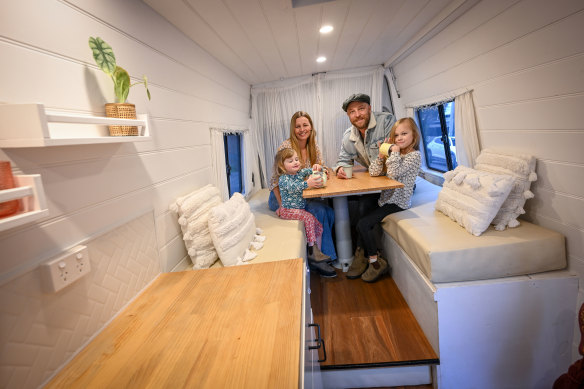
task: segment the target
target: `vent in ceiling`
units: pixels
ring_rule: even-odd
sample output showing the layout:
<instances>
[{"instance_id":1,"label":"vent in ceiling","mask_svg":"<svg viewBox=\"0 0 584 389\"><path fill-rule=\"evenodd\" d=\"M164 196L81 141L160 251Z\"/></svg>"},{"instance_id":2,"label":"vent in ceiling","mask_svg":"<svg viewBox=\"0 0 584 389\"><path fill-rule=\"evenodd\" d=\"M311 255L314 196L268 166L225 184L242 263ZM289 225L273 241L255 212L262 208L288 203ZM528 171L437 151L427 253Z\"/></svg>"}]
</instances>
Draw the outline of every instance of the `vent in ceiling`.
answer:
<instances>
[{"instance_id":1,"label":"vent in ceiling","mask_svg":"<svg viewBox=\"0 0 584 389\"><path fill-rule=\"evenodd\" d=\"M313 5L332 1L334 0L291 0L292 6L292 8L297 8L305 6Z\"/></svg>"}]
</instances>

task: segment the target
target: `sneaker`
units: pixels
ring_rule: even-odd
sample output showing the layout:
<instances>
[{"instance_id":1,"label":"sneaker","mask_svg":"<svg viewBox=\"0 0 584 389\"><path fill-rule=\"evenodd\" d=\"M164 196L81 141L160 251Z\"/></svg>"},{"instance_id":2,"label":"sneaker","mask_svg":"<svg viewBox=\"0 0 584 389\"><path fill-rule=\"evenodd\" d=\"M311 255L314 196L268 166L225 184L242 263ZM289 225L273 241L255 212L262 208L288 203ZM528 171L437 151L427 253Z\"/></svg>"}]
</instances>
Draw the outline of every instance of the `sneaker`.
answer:
<instances>
[{"instance_id":1,"label":"sneaker","mask_svg":"<svg viewBox=\"0 0 584 389\"><path fill-rule=\"evenodd\" d=\"M337 277L337 274L334 268L330 265L325 262L317 262L309 261L309 266L311 270L314 270L318 272L321 277L328 278L332 278Z\"/></svg>"},{"instance_id":2,"label":"sneaker","mask_svg":"<svg viewBox=\"0 0 584 389\"><path fill-rule=\"evenodd\" d=\"M368 259L364 255L364 250L358 247L355 253L353 261L346 275L347 279L355 279L360 277L366 271L369 264Z\"/></svg>"},{"instance_id":3,"label":"sneaker","mask_svg":"<svg viewBox=\"0 0 584 389\"><path fill-rule=\"evenodd\" d=\"M308 254L308 259L309 261L318 262L330 262L331 258L323 253L321 251L315 243L312 250L312 254Z\"/></svg>"},{"instance_id":4,"label":"sneaker","mask_svg":"<svg viewBox=\"0 0 584 389\"><path fill-rule=\"evenodd\" d=\"M389 265L385 259L378 255L377 261L370 263L368 269L360 276L363 281L371 283L376 281L384 275L384 274L389 273L390 269Z\"/></svg>"}]
</instances>

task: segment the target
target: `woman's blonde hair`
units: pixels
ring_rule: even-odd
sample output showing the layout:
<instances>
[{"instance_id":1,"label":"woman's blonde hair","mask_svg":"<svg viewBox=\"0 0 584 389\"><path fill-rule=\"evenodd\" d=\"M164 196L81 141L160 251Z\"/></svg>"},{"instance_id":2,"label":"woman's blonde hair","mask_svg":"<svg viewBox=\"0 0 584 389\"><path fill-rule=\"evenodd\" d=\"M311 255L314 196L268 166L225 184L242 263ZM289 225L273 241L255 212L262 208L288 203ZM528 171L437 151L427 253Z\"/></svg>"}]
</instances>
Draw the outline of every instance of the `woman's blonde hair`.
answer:
<instances>
[{"instance_id":1,"label":"woman's blonde hair","mask_svg":"<svg viewBox=\"0 0 584 389\"><path fill-rule=\"evenodd\" d=\"M406 154L414 150L419 150L420 136L420 132L418 127L414 119L410 117L406 117L398 120L396 122L392 127L390 133L390 142L393 143L395 142L395 132L398 126L404 123L408 123L412 131L413 139L411 144L407 149L401 150L401 154Z\"/></svg>"},{"instance_id":2,"label":"woman's blonde hair","mask_svg":"<svg viewBox=\"0 0 584 389\"><path fill-rule=\"evenodd\" d=\"M286 169L284 165L284 161L289 158L294 157L292 156L296 153L297 154L295 150L289 148L286 148L279 150L276 155L274 163L274 170L276 173L277 177L287 173Z\"/></svg>"},{"instance_id":3,"label":"woman's blonde hair","mask_svg":"<svg viewBox=\"0 0 584 389\"><path fill-rule=\"evenodd\" d=\"M298 144L298 140L296 136L295 130L296 120L301 117L307 118L309 122L311 127L311 131L306 145L309 162L310 165L317 163L316 140L316 133L313 124L312 120L309 114L303 111L297 111L292 117L290 123L290 142L292 147L297 153L303 167L306 165L306 161L304 161Z\"/></svg>"}]
</instances>

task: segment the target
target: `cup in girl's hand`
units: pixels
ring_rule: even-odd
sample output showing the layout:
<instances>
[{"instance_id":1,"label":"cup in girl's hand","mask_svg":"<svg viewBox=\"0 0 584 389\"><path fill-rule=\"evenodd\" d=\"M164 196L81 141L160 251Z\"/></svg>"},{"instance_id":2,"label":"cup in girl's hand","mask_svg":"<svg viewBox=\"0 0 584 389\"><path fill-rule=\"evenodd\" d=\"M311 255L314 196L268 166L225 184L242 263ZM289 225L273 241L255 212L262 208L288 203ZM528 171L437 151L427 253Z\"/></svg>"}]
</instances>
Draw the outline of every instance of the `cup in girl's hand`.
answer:
<instances>
[{"instance_id":1,"label":"cup in girl's hand","mask_svg":"<svg viewBox=\"0 0 584 389\"><path fill-rule=\"evenodd\" d=\"M322 171L317 171L313 170L312 175L315 177L320 177L322 180L322 187L326 186L327 176L326 172L324 170Z\"/></svg>"},{"instance_id":2,"label":"cup in girl's hand","mask_svg":"<svg viewBox=\"0 0 584 389\"><path fill-rule=\"evenodd\" d=\"M391 151L390 151L393 144L389 143L382 143L379 148L379 152L386 157L388 157Z\"/></svg>"}]
</instances>

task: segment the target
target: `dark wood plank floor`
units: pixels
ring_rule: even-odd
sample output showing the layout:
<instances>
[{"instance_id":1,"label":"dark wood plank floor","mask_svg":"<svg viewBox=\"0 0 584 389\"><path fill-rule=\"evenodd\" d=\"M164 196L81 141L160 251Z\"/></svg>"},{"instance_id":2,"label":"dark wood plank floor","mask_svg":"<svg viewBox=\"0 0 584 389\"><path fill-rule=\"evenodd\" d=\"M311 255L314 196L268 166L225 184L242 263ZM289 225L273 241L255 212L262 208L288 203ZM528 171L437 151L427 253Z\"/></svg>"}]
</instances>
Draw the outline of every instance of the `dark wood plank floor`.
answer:
<instances>
[{"instance_id":1,"label":"dark wood plank floor","mask_svg":"<svg viewBox=\"0 0 584 389\"><path fill-rule=\"evenodd\" d=\"M321 326L321 335L325 342L327 355L327 360L321 363L321 369L349 367L374 366L394 366L420 364L435 364L439 362L436 355L392 278L385 277L373 284L366 283L360 279L348 280L342 271L337 270L338 276L332 279L322 278L315 272L311 272L311 303L315 322ZM323 359L323 354L321 349L319 358Z\"/></svg>"}]
</instances>

